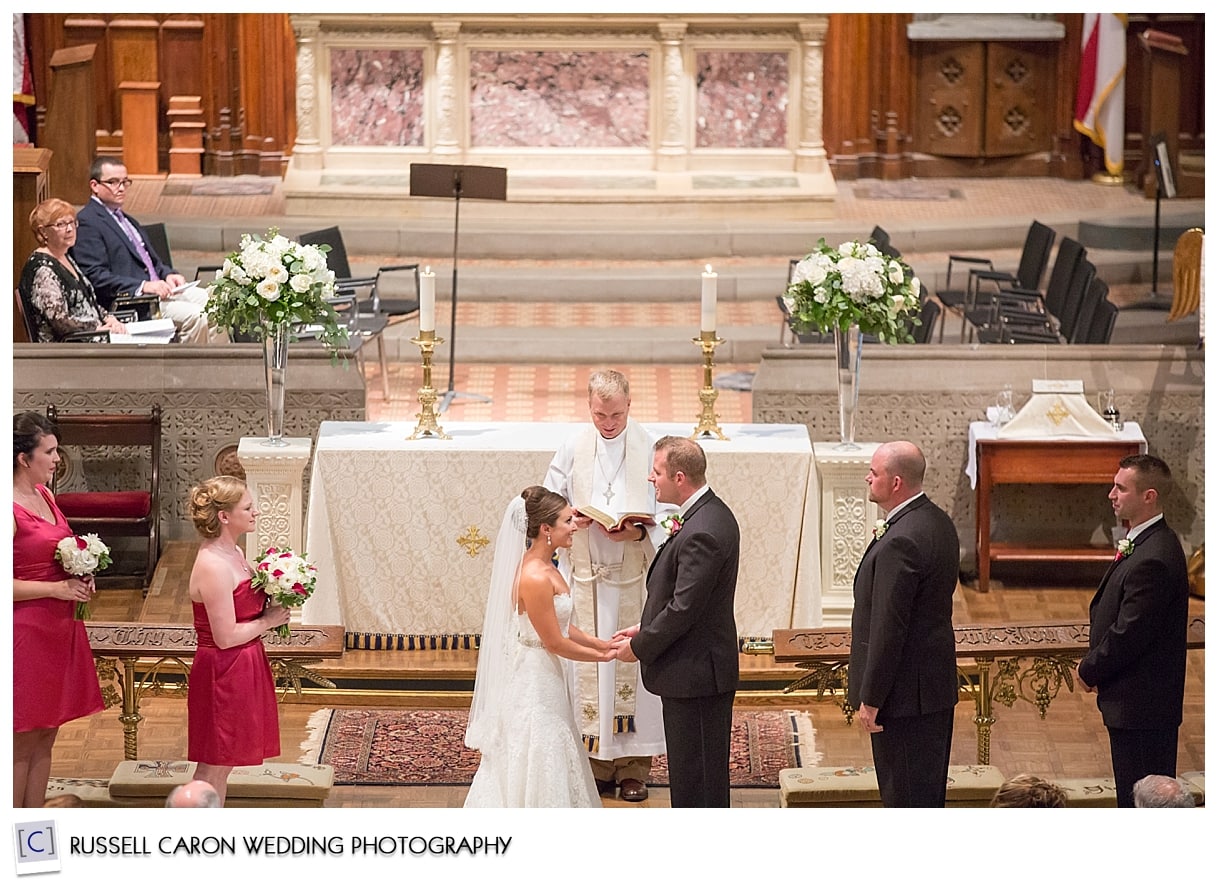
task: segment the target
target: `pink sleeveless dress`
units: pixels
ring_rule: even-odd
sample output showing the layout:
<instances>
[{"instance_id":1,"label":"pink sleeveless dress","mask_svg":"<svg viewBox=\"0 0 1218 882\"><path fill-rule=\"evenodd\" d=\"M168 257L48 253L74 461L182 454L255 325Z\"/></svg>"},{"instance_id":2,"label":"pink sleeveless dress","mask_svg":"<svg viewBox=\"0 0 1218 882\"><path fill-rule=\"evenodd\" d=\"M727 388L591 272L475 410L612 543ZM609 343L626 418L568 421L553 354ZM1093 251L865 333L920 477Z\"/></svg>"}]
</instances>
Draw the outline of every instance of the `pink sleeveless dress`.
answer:
<instances>
[{"instance_id":1,"label":"pink sleeveless dress","mask_svg":"<svg viewBox=\"0 0 1218 882\"><path fill-rule=\"evenodd\" d=\"M13 602L13 732L23 732L57 727L68 721L96 713L104 709L93 657L84 623L74 620L75 602L54 598L40 598ZM39 485L38 490L54 512L55 522L51 523L14 502L13 509L16 526L13 550L13 579L35 581L60 581L70 577L55 558L56 545L61 539L74 534L46 487Z\"/></svg>"},{"instance_id":2,"label":"pink sleeveless dress","mask_svg":"<svg viewBox=\"0 0 1218 882\"><path fill-rule=\"evenodd\" d=\"M191 603L198 643L189 679L188 698L188 760L220 766L259 765L266 759L280 755L279 726L276 697L268 659L260 637L226 650L215 645L204 603ZM236 622L250 621L261 616L267 595L253 589L251 580L245 579L233 591Z\"/></svg>"}]
</instances>

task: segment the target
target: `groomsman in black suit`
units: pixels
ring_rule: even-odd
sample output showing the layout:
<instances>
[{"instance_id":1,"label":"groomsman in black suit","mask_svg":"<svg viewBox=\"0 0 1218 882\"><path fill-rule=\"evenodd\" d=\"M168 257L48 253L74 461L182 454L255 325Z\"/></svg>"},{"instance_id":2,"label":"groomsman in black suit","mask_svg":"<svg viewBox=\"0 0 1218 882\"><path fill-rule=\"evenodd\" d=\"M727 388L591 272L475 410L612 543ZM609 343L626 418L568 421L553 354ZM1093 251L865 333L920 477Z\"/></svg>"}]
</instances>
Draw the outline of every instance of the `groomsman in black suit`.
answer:
<instances>
[{"instance_id":1,"label":"groomsman in black suit","mask_svg":"<svg viewBox=\"0 0 1218 882\"><path fill-rule=\"evenodd\" d=\"M619 660L640 662L644 686L661 698L670 777L670 798L672 807L730 807L729 760L733 702L739 679L738 639L734 617L734 601L739 559L739 525L729 507L706 485L706 460L704 450L691 439L667 436L657 442L649 480L655 485L657 502L680 505L677 517L660 520L669 537L657 551L647 576L647 595L640 624L616 633Z\"/></svg>"},{"instance_id":2,"label":"groomsman in black suit","mask_svg":"<svg viewBox=\"0 0 1218 882\"><path fill-rule=\"evenodd\" d=\"M1130 528L1090 604L1090 650L1080 663L1076 675L1086 691L1097 693L1097 703L1109 733L1118 807L1133 807L1133 785L1148 774L1176 777L1178 729L1181 724L1186 664L1189 590L1186 559L1179 540L1163 518L1162 501L1172 486L1170 469L1160 458L1143 454L1122 458L1109 495L1116 517Z\"/></svg>"},{"instance_id":3,"label":"groomsman in black suit","mask_svg":"<svg viewBox=\"0 0 1218 882\"><path fill-rule=\"evenodd\" d=\"M885 514L862 558L855 577L848 696L865 731L871 733L872 750L882 802L887 807L943 807L958 687L952 619L952 599L959 571L959 540L953 521L921 491L927 462L918 447L906 440L882 444L872 457L867 478L871 498Z\"/></svg>"}]
</instances>

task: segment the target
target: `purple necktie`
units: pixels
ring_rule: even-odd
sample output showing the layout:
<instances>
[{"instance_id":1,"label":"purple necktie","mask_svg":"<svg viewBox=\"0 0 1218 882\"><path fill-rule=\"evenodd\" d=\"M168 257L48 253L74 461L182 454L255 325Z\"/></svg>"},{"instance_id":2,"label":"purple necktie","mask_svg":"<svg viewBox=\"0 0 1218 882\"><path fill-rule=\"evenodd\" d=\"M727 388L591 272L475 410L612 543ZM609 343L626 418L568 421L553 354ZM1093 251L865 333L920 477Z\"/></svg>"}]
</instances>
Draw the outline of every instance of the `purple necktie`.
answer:
<instances>
[{"instance_id":1,"label":"purple necktie","mask_svg":"<svg viewBox=\"0 0 1218 882\"><path fill-rule=\"evenodd\" d=\"M158 281L160 277L157 272L153 261L143 241L141 236L121 210L116 210L113 214L140 256L145 266L150 281Z\"/></svg>"}]
</instances>

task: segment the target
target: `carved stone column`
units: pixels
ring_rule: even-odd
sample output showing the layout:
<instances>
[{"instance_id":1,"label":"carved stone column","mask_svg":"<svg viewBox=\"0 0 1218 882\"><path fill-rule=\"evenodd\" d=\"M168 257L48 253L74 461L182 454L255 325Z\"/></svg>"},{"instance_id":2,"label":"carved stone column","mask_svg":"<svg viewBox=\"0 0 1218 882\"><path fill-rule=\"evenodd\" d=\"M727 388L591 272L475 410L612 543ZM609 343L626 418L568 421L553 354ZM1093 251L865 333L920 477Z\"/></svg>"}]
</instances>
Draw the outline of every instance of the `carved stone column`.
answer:
<instances>
[{"instance_id":1,"label":"carved stone column","mask_svg":"<svg viewBox=\"0 0 1218 882\"><path fill-rule=\"evenodd\" d=\"M816 442L813 446L821 491L820 522L822 627L850 626L853 607L853 580L861 557L872 537L872 530L879 515L877 506L868 499L868 486L865 481L871 458L880 444L862 444L858 450L847 451L837 450L837 442Z\"/></svg>"},{"instance_id":2,"label":"carved stone column","mask_svg":"<svg viewBox=\"0 0 1218 882\"><path fill-rule=\"evenodd\" d=\"M311 456L311 438L285 438L286 446L274 447L264 445L262 437L244 437L239 441L238 458L246 472L246 481L258 512L255 533L247 540L246 553L251 563L269 546L286 547L298 552L303 551L303 472ZM300 623L301 609L297 607L291 610L292 622Z\"/></svg>"},{"instance_id":3,"label":"carved stone column","mask_svg":"<svg viewBox=\"0 0 1218 882\"><path fill-rule=\"evenodd\" d=\"M457 118L458 98L458 83L456 57L456 42L460 27L460 22L433 22L432 27L436 37L435 100L434 127L435 137L431 152L436 155L458 155L461 150L459 135L460 129Z\"/></svg>"},{"instance_id":4,"label":"carved stone column","mask_svg":"<svg viewBox=\"0 0 1218 882\"><path fill-rule=\"evenodd\" d=\"M689 151L687 140L686 109L688 91L682 44L688 27L686 23L660 24L662 79L660 114L660 143L657 155L657 171L686 171Z\"/></svg>"},{"instance_id":5,"label":"carved stone column","mask_svg":"<svg viewBox=\"0 0 1218 882\"><path fill-rule=\"evenodd\" d=\"M299 169L321 169L324 164L319 135L320 127L317 103L317 83L318 77L316 51L316 45L320 29L319 19L290 15L297 45L296 64L296 118L297 130L293 153L293 162Z\"/></svg>"},{"instance_id":6,"label":"carved stone column","mask_svg":"<svg viewBox=\"0 0 1218 882\"><path fill-rule=\"evenodd\" d=\"M810 17L810 21L799 25L802 42L802 52L800 114L799 126L800 142L796 152L796 171L820 174L827 172L827 161L823 138L823 96L824 44L828 26L828 17L823 15Z\"/></svg>"}]
</instances>

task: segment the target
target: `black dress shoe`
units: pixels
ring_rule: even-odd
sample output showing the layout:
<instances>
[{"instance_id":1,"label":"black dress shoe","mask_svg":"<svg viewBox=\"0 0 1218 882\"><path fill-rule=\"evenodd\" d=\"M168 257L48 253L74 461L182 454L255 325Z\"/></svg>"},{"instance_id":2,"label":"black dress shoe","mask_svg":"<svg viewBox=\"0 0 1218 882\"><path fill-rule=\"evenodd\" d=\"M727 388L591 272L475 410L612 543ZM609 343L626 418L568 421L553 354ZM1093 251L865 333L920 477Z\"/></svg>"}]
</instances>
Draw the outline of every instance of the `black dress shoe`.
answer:
<instances>
[{"instance_id":1,"label":"black dress shoe","mask_svg":"<svg viewBox=\"0 0 1218 882\"><path fill-rule=\"evenodd\" d=\"M640 802L645 801L648 797L648 790L645 783L636 779L623 779L620 783L620 798L625 801L630 802Z\"/></svg>"},{"instance_id":2,"label":"black dress shoe","mask_svg":"<svg viewBox=\"0 0 1218 882\"><path fill-rule=\"evenodd\" d=\"M617 785L613 780L607 780L595 779L596 786L598 794L601 795L612 794Z\"/></svg>"}]
</instances>

